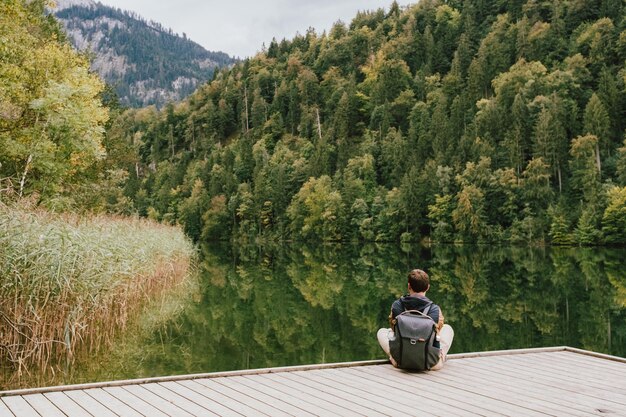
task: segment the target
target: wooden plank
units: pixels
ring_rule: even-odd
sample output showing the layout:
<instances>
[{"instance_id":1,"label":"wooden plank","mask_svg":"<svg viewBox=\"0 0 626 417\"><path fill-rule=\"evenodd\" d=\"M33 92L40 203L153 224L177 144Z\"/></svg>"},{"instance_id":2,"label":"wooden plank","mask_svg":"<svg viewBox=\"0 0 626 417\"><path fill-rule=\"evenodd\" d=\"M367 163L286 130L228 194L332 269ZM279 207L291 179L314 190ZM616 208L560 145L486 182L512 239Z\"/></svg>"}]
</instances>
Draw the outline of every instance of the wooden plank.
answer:
<instances>
[{"instance_id":1,"label":"wooden plank","mask_svg":"<svg viewBox=\"0 0 626 417\"><path fill-rule=\"evenodd\" d=\"M394 375L413 379L412 383L407 381L404 383L414 385L418 383L420 387L430 385L437 387L438 393L446 393L459 404L469 404L484 409L483 413L490 411L493 413L511 415L513 416L522 414L527 415L536 414L536 411L524 409L520 406L518 402L514 402L509 399L504 400L500 396L496 395L489 389L475 389L468 386L463 378L455 378L443 377L447 374L452 375L456 375L456 371L450 369L448 364L446 369L430 372L412 373L390 367L386 367L387 377ZM438 398L442 395L435 394L433 398Z\"/></svg>"},{"instance_id":2,"label":"wooden plank","mask_svg":"<svg viewBox=\"0 0 626 417\"><path fill-rule=\"evenodd\" d=\"M390 416L399 414L378 403L377 403L362 395L355 395L347 391L330 387L327 384L321 383L313 379L306 378L296 372L292 372L281 374L280 376L291 381L294 385L301 386L307 386L318 391L332 396L336 396L350 403L355 405L354 409L361 407L367 410L363 415L371 415L380 414Z\"/></svg>"},{"instance_id":3,"label":"wooden plank","mask_svg":"<svg viewBox=\"0 0 626 417\"><path fill-rule=\"evenodd\" d=\"M359 388L346 383L339 383L332 379L326 378L317 371L295 371L290 375L301 377L307 380L315 382L325 387L326 390L342 391L346 395L350 395L353 401L362 401L367 398L367 406L380 413L396 415L403 413L411 412L411 408L399 402L369 394L368 390Z\"/></svg>"},{"instance_id":4,"label":"wooden plank","mask_svg":"<svg viewBox=\"0 0 626 417\"><path fill-rule=\"evenodd\" d=\"M367 377L385 381L393 386L396 386L411 394L426 396L437 399L441 404L452 407L463 414L470 414L484 416L502 416L502 410L490 407L478 397L468 397L464 401L460 401L456 390L451 391L446 389L440 383L415 384L411 382L407 383L407 380L399 375L397 371L390 369L388 373L384 374L373 370L374 367L362 367L348 370L355 374L366 374Z\"/></svg>"},{"instance_id":5,"label":"wooden plank","mask_svg":"<svg viewBox=\"0 0 626 417\"><path fill-rule=\"evenodd\" d=\"M117 399L107 392L100 388L95 388L83 391L108 409L112 412L120 416L129 417L143 417L141 414L124 403Z\"/></svg>"},{"instance_id":6,"label":"wooden plank","mask_svg":"<svg viewBox=\"0 0 626 417\"><path fill-rule=\"evenodd\" d=\"M165 382L158 384L193 402L198 405L215 413L221 416L239 416L240 414L223 405L215 400L209 399L198 393L182 385L178 381L174 382Z\"/></svg>"},{"instance_id":7,"label":"wooden plank","mask_svg":"<svg viewBox=\"0 0 626 417\"><path fill-rule=\"evenodd\" d=\"M71 390L64 393L84 409L88 411L91 414L98 417L116 417L118 416L82 390Z\"/></svg>"},{"instance_id":8,"label":"wooden plank","mask_svg":"<svg viewBox=\"0 0 626 417\"><path fill-rule=\"evenodd\" d=\"M195 417L181 408L146 389L141 385L128 385L123 388L138 397L143 399L159 409L160 410L168 415L180 417Z\"/></svg>"},{"instance_id":9,"label":"wooden plank","mask_svg":"<svg viewBox=\"0 0 626 417\"><path fill-rule=\"evenodd\" d=\"M195 416L209 416L207 415L217 416L217 414L179 395L157 383L150 383L148 384L143 384L142 387L177 406L183 409L187 412Z\"/></svg>"},{"instance_id":10,"label":"wooden plank","mask_svg":"<svg viewBox=\"0 0 626 417\"><path fill-rule=\"evenodd\" d=\"M256 398L255 399L289 414L293 415L312 416L307 410L294 406L289 403L282 401L276 401L276 398L266 394L258 390L252 391L244 389L242 384L241 377L229 377L225 378L221 378L215 381L234 390L236 390L245 395Z\"/></svg>"},{"instance_id":11,"label":"wooden plank","mask_svg":"<svg viewBox=\"0 0 626 417\"><path fill-rule=\"evenodd\" d=\"M568 351L562 352L553 352L552 355L559 357L567 358L569 360L574 360L582 362L591 363L601 366L608 369L614 369L616 372L623 373L626 368L626 358L622 358L622 361L613 360L605 359L601 356L580 354L580 353Z\"/></svg>"},{"instance_id":12,"label":"wooden plank","mask_svg":"<svg viewBox=\"0 0 626 417\"><path fill-rule=\"evenodd\" d=\"M611 361L598 358L593 356L588 356L566 351L564 352L555 352L549 356L557 360L567 361L571 363L576 363L582 366L588 367L597 370L601 370L605 372L610 373L619 377L623 377L626 373L626 363Z\"/></svg>"},{"instance_id":13,"label":"wooden plank","mask_svg":"<svg viewBox=\"0 0 626 417\"><path fill-rule=\"evenodd\" d=\"M307 394L314 398L329 402L345 409L356 413L359 415L372 415L374 411L353 402L345 400L345 399L333 393L326 393L301 383L296 383L291 379L285 377L286 373L275 373L277 374L260 375L261 377L268 378L275 382L283 384L284 386L297 387L297 390ZM341 411L338 415L342 415Z\"/></svg>"},{"instance_id":14,"label":"wooden plank","mask_svg":"<svg viewBox=\"0 0 626 417\"><path fill-rule=\"evenodd\" d=\"M258 375L246 377L251 379L260 384L264 384L281 392L283 396L288 396L301 399L308 402L321 409L333 414L331 415L354 416L358 416L362 415L352 411L351 409L343 407L335 403L331 402L326 398L319 396L315 396L300 389L300 387L297 389L274 378L275 374L268 374L264 375Z\"/></svg>"},{"instance_id":15,"label":"wooden plank","mask_svg":"<svg viewBox=\"0 0 626 417\"><path fill-rule=\"evenodd\" d=\"M518 375L528 378L532 378L538 382L547 385L552 385L557 384L562 387L568 387L568 391L572 388L571 383L576 382L575 391L580 392L583 387L580 383L580 377L571 377L575 374L575 370L561 374L561 370L557 368L553 369L544 365L539 364L538 360L524 363L510 360L507 358L500 358L487 361L483 361L480 359L474 359L471 361L478 361L478 363L486 364L502 371L513 371ZM596 391L602 387L587 385L592 391Z\"/></svg>"},{"instance_id":16,"label":"wooden plank","mask_svg":"<svg viewBox=\"0 0 626 417\"><path fill-rule=\"evenodd\" d=\"M555 376L564 376L569 379L576 378L579 382L581 377L585 380L589 380L603 389L607 389L612 390L617 393L623 393L626 389L626 365L624 365L624 372L621 374L613 374L604 372L603 370L593 366L593 362L604 360L591 357L583 358L588 362L578 362L566 357L555 357L553 352L552 354L534 358L529 364L523 364L526 369L530 364L533 369L541 370ZM604 381L611 379L610 387L606 387ZM569 355L578 355L569 353Z\"/></svg>"},{"instance_id":17,"label":"wooden plank","mask_svg":"<svg viewBox=\"0 0 626 417\"><path fill-rule=\"evenodd\" d=\"M281 401L287 403L304 411L304 415L327 416L335 415L319 404L316 404L303 399L299 396L285 395L285 393L271 384L264 383L263 381L258 379L259 376L243 376L241 377L237 377L237 382L249 388L253 392L261 392L273 398L277 401Z\"/></svg>"},{"instance_id":18,"label":"wooden plank","mask_svg":"<svg viewBox=\"0 0 626 417\"><path fill-rule=\"evenodd\" d=\"M539 378L547 384L556 384L570 391L587 394L598 398L605 399L621 404L626 405L626 395L619 390L613 389L609 384L605 383L606 379L590 379L587 374L579 373L573 369L570 371L564 371L553 368L547 369L548 365L541 366L540 364L534 363L533 367L529 368L528 364L517 361L513 358L502 358L493 359L494 366L503 367L513 367L525 376Z\"/></svg>"},{"instance_id":19,"label":"wooden plank","mask_svg":"<svg viewBox=\"0 0 626 417\"><path fill-rule=\"evenodd\" d=\"M586 397L575 395L555 385L549 385L537 384L533 381L527 378L519 379L520 375L514 370L503 370L492 367L487 363L484 364L475 362L470 364L464 363L455 363L456 367L468 367L469 372L486 380L493 381L500 381L505 380L512 383L507 384L507 389L534 398L542 399L562 407L563 411L568 411L573 414L580 413L587 415L593 414L598 409L604 408L606 404L600 400L596 400Z\"/></svg>"},{"instance_id":20,"label":"wooden plank","mask_svg":"<svg viewBox=\"0 0 626 417\"><path fill-rule=\"evenodd\" d=\"M284 416L288 414L266 404L238 391L232 389L217 382L220 379L201 379L193 381L232 399L253 408L255 410L255 414L261 414L270 416L279 415Z\"/></svg>"},{"instance_id":21,"label":"wooden plank","mask_svg":"<svg viewBox=\"0 0 626 417\"><path fill-rule=\"evenodd\" d=\"M51 401L42 394L32 394L30 395L22 396L29 404L32 407L37 411L40 415L48 417L65 417L65 414L60 411Z\"/></svg>"},{"instance_id":22,"label":"wooden plank","mask_svg":"<svg viewBox=\"0 0 626 417\"><path fill-rule=\"evenodd\" d=\"M2 398L0 398L0 416L15 417L8 407L2 400Z\"/></svg>"},{"instance_id":23,"label":"wooden plank","mask_svg":"<svg viewBox=\"0 0 626 417\"><path fill-rule=\"evenodd\" d=\"M139 413L145 416L156 417L168 417L167 415L141 398L134 395L122 387L106 387L102 389L107 392Z\"/></svg>"},{"instance_id":24,"label":"wooden plank","mask_svg":"<svg viewBox=\"0 0 626 417\"><path fill-rule=\"evenodd\" d=\"M581 379L572 379L562 376L556 376L552 373L538 368L530 368L522 364L509 361L505 358L496 358L489 362L492 366L502 370L513 369L521 376L531 379L535 382L548 386L558 386L563 389L581 395L585 395L597 398L597 399L606 400L622 405L624 395L617 393L608 392L601 385L600 387L592 386L590 382L581 383ZM483 360L481 359L471 359L474 360Z\"/></svg>"},{"instance_id":25,"label":"wooden plank","mask_svg":"<svg viewBox=\"0 0 626 417\"><path fill-rule=\"evenodd\" d=\"M611 377L618 379L614 382L621 384L622 388L626 388L626 365L615 362L615 366L622 367L622 372L617 371L617 369L607 369L603 367L606 361L589 356L580 355L569 353L570 358L554 355L556 354L542 355L537 357L533 357L533 361L531 363L543 366L557 371L561 374L565 373L571 377L573 372L580 375L596 376L601 381ZM581 356L577 359L575 356Z\"/></svg>"},{"instance_id":26,"label":"wooden plank","mask_svg":"<svg viewBox=\"0 0 626 417\"><path fill-rule=\"evenodd\" d=\"M415 385L421 387L429 385L436 388L438 393L443 393L456 401L456 408L467 405L484 409L483 413L494 412L499 415L516 416L524 414L527 410L521 411L517 405L488 396L481 392L474 392L464 385L460 387L445 380L434 377L428 373L414 374L409 373L390 367L372 367L368 372L379 374L385 378L404 378L404 385ZM407 381L406 377L421 378L414 381ZM438 398L441 394L434 394L434 398ZM435 372L441 374L442 370Z\"/></svg>"},{"instance_id":27,"label":"wooden plank","mask_svg":"<svg viewBox=\"0 0 626 417\"><path fill-rule=\"evenodd\" d=\"M580 405L571 398L560 400L567 392L547 386L538 387L532 382L513 373L509 374L500 374L495 370L487 368L483 369L475 364L454 363L454 373L459 379L469 384L475 383L492 389L494 393L501 393L506 396L509 401L514 401L518 404L528 407L532 406L539 411L550 413L566 412L570 416L577 416L584 417L595 411L595 408L585 405ZM500 382L504 380L509 381L504 388Z\"/></svg>"},{"instance_id":28,"label":"wooden plank","mask_svg":"<svg viewBox=\"0 0 626 417\"><path fill-rule=\"evenodd\" d=\"M507 395L502 396L495 393L489 388L485 388L480 386L466 384L462 379L456 379L450 376L454 374L452 363L448 363L444 369L431 372L425 372L417 374L408 373L404 371L390 368L388 370L409 376L419 376L421 384L436 383L446 386L446 389L454 391L457 395L460 401L465 401L478 396L483 404L491 409L497 409L506 414L514 416L520 415L531 416L544 416L546 413L534 410L511 401Z\"/></svg>"},{"instance_id":29,"label":"wooden plank","mask_svg":"<svg viewBox=\"0 0 626 417\"><path fill-rule=\"evenodd\" d=\"M178 381L178 383L194 391L212 401L217 402L242 415L249 415L258 414L257 411L243 403L236 401L231 398L209 388L197 382L197 380L191 380L187 381Z\"/></svg>"},{"instance_id":30,"label":"wooden plank","mask_svg":"<svg viewBox=\"0 0 626 417\"><path fill-rule=\"evenodd\" d=\"M413 381L394 375L385 375L378 373L369 372L363 369L342 369L338 375L340 378L353 381L357 383L368 384L375 389L382 386L378 395L393 398L399 395L408 398L415 396L419 396L420 400L419 409L424 412L430 412L441 413L445 415L468 416L502 416L502 413L497 413L487 410L483 407L475 407L471 405L460 403L457 399L453 401L448 400L445 395L445 391L438 390L436 386L425 384L419 384L419 381Z\"/></svg>"},{"instance_id":31,"label":"wooden plank","mask_svg":"<svg viewBox=\"0 0 626 417\"><path fill-rule=\"evenodd\" d=\"M368 397L377 401L381 397L386 400L390 399L394 390L402 391L402 396L408 398L406 406L410 413L416 412L414 402L410 400L410 384L418 381L410 381L406 380L404 384L398 385L393 385L383 378L364 378L362 374L357 374L351 373L349 369L344 369L340 370L324 370L323 375L339 383L345 384L362 389L368 393ZM421 411L441 412L447 416L457 416L467 413L459 408L451 407L439 401L438 398L425 396L423 391L419 399L419 407Z\"/></svg>"},{"instance_id":32,"label":"wooden plank","mask_svg":"<svg viewBox=\"0 0 626 417\"><path fill-rule=\"evenodd\" d=\"M76 403L72 399L62 392L52 392L43 394L45 397L53 403L61 410L67 415L71 415L73 417L89 417L92 415L86 411Z\"/></svg>"},{"instance_id":33,"label":"wooden plank","mask_svg":"<svg viewBox=\"0 0 626 417\"><path fill-rule=\"evenodd\" d=\"M41 417L28 403L22 396L3 397L2 399L4 403L16 417Z\"/></svg>"}]
</instances>

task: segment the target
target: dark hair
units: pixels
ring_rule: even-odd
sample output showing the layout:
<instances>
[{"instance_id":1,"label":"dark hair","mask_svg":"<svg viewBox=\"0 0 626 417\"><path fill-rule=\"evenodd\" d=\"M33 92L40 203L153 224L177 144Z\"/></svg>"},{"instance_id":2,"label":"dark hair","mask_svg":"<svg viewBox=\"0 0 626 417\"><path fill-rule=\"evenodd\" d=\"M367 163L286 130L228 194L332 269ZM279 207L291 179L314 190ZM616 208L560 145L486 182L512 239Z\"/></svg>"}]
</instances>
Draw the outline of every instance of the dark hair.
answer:
<instances>
[{"instance_id":1,"label":"dark hair","mask_svg":"<svg viewBox=\"0 0 626 417\"><path fill-rule=\"evenodd\" d=\"M411 289L415 292L419 293L428 290L429 286L429 278L428 274L424 271L419 269L415 269L410 271L408 275L408 283Z\"/></svg>"}]
</instances>

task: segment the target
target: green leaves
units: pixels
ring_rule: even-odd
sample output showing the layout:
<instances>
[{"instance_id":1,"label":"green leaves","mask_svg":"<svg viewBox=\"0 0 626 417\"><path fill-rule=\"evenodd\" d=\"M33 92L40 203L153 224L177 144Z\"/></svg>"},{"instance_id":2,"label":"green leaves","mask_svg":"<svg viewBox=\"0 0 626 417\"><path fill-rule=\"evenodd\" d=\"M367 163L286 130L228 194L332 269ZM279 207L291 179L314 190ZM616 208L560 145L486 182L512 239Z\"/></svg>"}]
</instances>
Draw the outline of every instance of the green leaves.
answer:
<instances>
[{"instance_id":1,"label":"green leaves","mask_svg":"<svg viewBox=\"0 0 626 417\"><path fill-rule=\"evenodd\" d=\"M0 6L0 25L2 29L0 48L0 76L4 82L0 85L0 142L4 145L0 151L0 176L12 178L14 184L19 184L19 194L40 193L48 196L69 186L84 181L83 175L98 160L104 157L102 142L105 124L108 119L107 109L103 108L98 96L103 89L102 81L88 71L88 63L67 45L56 41L55 32L48 29L50 23L36 7L27 7L23 2L9 1Z\"/></svg>"},{"instance_id":2,"label":"green leaves","mask_svg":"<svg viewBox=\"0 0 626 417\"><path fill-rule=\"evenodd\" d=\"M393 8L387 16L383 10L359 14L351 25L337 24L329 35L308 34L272 44L267 51L217 74L214 81L198 90L192 98L137 125L136 135L142 140L143 193L136 199L152 205L160 215L173 220L190 208L185 201L196 178L206 186L206 200L216 203L206 221L217 228L215 217L231 225L215 235L237 238L398 241L429 236L437 240L542 242L552 241L561 244L601 242L600 221L607 205L606 190L615 184L626 185L626 147L622 147L626 101L622 56L625 42L614 17L620 8L581 8L579 4L522 1L493 3L458 2L424 2L404 10ZM205 163L205 169L180 175L192 161ZM162 173L163 160L183 167ZM216 216L225 209L229 217Z\"/></svg>"},{"instance_id":3,"label":"green leaves","mask_svg":"<svg viewBox=\"0 0 626 417\"><path fill-rule=\"evenodd\" d=\"M626 187L612 187L607 193L608 205L604 212L602 219L602 230L606 242L612 244L626 244Z\"/></svg>"},{"instance_id":4,"label":"green leaves","mask_svg":"<svg viewBox=\"0 0 626 417\"><path fill-rule=\"evenodd\" d=\"M333 189L330 177L324 176L317 178L310 178L295 196L287 209L287 214L291 222L291 230L306 239L338 240L342 239L341 221L343 217L344 207L341 194Z\"/></svg>"}]
</instances>

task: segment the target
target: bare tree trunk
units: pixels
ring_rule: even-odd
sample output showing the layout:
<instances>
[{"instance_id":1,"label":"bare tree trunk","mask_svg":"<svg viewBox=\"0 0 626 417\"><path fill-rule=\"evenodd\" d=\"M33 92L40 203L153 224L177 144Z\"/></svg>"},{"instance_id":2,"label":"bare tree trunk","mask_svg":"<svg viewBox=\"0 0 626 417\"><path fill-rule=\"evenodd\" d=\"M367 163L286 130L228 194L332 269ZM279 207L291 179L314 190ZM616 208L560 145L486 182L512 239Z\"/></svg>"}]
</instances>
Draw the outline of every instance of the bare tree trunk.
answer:
<instances>
[{"instance_id":1,"label":"bare tree trunk","mask_svg":"<svg viewBox=\"0 0 626 417\"><path fill-rule=\"evenodd\" d=\"M248 133L249 129L249 123L248 106L247 87L244 83L244 91L245 111L245 132Z\"/></svg>"},{"instance_id":2,"label":"bare tree trunk","mask_svg":"<svg viewBox=\"0 0 626 417\"><path fill-rule=\"evenodd\" d=\"M191 117L190 115L191 131L191 136L192 136L190 145L189 146L189 151L195 156L196 145L195 134L195 124L193 114Z\"/></svg>"},{"instance_id":3,"label":"bare tree trunk","mask_svg":"<svg viewBox=\"0 0 626 417\"><path fill-rule=\"evenodd\" d=\"M611 350L611 314L610 311L607 315L606 320L606 334L608 339L609 345L609 350Z\"/></svg>"},{"instance_id":4,"label":"bare tree trunk","mask_svg":"<svg viewBox=\"0 0 626 417\"><path fill-rule=\"evenodd\" d=\"M601 175L601 164L599 147L599 143L597 141L596 143L596 147L595 152L597 168L598 168L599 175Z\"/></svg>"},{"instance_id":5,"label":"bare tree trunk","mask_svg":"<svg viewBox=\"0 0 626 417\"><path fill-rule=\"evenodd\" d=\"M174 126L170 125L169 130L169 135L168 133L169 138L169 142L171 154L170 160L173 160L175 154L174 145L173 127Z\"/></svg>"},{"instance_id":6,"label":"bare tree trunk","mask_svg":"<svg viewBox=\"0 0 626 417\"><path fill-rule=\"evenodd\" d=\"M20 183L19 197L21 198L23 196L23 192L25 183L26 177L30 168L30 164L31 164L33 157L30 153L27 159L25 167Z\"/></svg>"},{"instance_id":7,"label":"bare tree trunk","mask_svg":"<svg viewBox=\"0 0 626 417\"><path fill-rule=\"evenodd\" d=\"M320 120L319 110L317 107L316 109L317 123L318 131L318 135L320 140L322 140L322 132Z\"/></svg>"}]
</instances>

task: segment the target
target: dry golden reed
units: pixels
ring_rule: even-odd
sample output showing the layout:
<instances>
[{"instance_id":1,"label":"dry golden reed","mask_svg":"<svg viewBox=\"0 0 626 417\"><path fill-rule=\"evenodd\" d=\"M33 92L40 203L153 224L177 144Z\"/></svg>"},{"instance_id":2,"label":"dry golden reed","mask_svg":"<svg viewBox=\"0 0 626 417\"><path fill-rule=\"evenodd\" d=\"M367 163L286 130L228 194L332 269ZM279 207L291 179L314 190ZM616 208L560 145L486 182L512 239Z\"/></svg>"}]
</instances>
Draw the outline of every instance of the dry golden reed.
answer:
<instances>
[{"instance_id":1,"label":"dry golden reed","mask_svg":"<svg viewBox=\"0 0 626 417\"><path fill-rule=\"evenodd\" d=\"M140 219L98 215L89 217L66 214L56 214L0 204L0 362L12 365L17 376L33 367L44 368L65 360L72 361L73 356L81 349L92 350L107 344L117 331L125 327L128 321L146 301L185 280L195 249L180 229Z\"/></svg>"}]
</instances>

